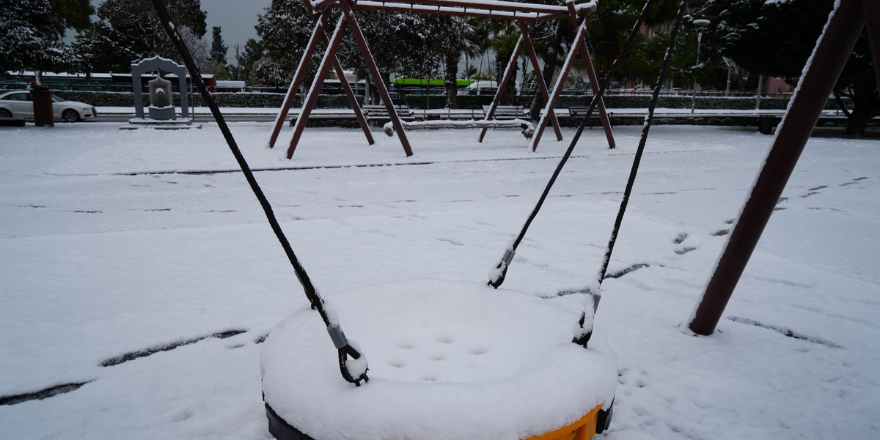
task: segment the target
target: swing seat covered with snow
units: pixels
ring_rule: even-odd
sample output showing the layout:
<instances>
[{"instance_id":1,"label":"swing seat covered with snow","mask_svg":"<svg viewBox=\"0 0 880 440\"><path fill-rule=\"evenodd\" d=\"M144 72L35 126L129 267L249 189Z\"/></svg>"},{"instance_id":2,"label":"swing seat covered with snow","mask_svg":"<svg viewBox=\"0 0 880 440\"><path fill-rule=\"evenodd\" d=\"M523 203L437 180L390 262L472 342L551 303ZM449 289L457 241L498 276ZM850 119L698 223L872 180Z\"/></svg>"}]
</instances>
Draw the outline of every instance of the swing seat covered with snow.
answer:
<instances>
[{"instance_id":1,"label":"swing seat covered with snow","mask_svg":"<svg viewBox=\"0 0 880 440\"><path fill-rule=\"evenodd\" d=\"M450 440L587 439L608 427L617 379L617 365L612 350L601 334L592 335L589 349L571 343L571 324L579 315L550 301L509 289L492 289L483 283L455 282L434 279L363 287L333 296L331 304L349 333L357 336L364 353L369 353L369 384L357 388L339 378L336 353L318 314L307 306L293 313L272 330L261 352L262 384L270 431L278 439L399 439Z\"/></svg>"}]
</instances>

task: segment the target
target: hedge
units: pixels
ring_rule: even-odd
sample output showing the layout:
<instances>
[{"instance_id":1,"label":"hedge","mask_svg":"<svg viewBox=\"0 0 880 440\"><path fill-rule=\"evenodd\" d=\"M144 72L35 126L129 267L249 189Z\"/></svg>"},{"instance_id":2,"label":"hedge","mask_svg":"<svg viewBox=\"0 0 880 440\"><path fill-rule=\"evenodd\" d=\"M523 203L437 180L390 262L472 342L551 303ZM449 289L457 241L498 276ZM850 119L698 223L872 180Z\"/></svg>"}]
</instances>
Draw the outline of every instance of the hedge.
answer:
<instances>
[{"instance_id":1,"label":"hedge","mask_svg":"<svg viewBox=\"0 0 880 440\"><path fill-rule=\"evenodd\" d=\"M215 101L221 107L280 108L284 95L279 93L223 93L213 93ZM77 91L53 91L53 93L65 99L87 103L96 106L133 107L133 92ZM696 97L696 108L707 109L751 110L755 108L755 97ZM651 96L625 95L611 95L604 98L607 108L647 108ZM405 97L405 104L414 109L435 108L445 108L447 98L442 95L410 95ZM480 109L485 105L490 105L493 99L493 95L457 96L458 107L462 109ZM349 103L345 95L319 95L316 108L349 108ZM662 108L691 108L691 96L660 96L657 107ZM588 107L591 99L585 96L563 95L558 98L557 108L568 108L574 106ZM789 98L761 98L761 109L786 109ZM528 95L515 97L515 104L527 107L531 105L533 97ZM204 102L199 94L190 94L190 106L204 106ZM837 109L836 102L832 99L826 103L826 109ZM179 106L179 94L174 93L175 104ZM299 96L293 106L302 106ZM144 104L148 103L148 95L144 94Z\"/></svg>"}]
</instances>

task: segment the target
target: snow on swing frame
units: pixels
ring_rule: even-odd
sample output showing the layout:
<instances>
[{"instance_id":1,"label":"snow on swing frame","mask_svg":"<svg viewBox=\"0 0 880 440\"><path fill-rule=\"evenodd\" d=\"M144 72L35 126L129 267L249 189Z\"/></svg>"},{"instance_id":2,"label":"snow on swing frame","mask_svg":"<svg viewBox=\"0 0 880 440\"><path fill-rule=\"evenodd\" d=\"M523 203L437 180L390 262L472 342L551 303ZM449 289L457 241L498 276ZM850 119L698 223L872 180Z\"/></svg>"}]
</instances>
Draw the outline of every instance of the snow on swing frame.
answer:
<instances>
[{"instance_id":1,"label":"snow on swing frame","mask_svg":"<svg viewBox=\"0 0 880 440\"><path fill-rule=\"evenodd\" d=\"M564 6L546 5L493 0L418 0L394 2L362 0L327 0L317 1L303 0L307 10L316 25L295 72L290 86L275 121L267 146L274 147L318 43L322 43L326 48L316 76L305 98L295 123L287 151L288 160L294 154L331 65L339 77L343 77L341 64L336 57L336 52L342 40L346 27L350 28L364 58L370 73L374 78L381 78L378 68L354 14L354 10L366 10L448 15L513 20L520 28L521 34L513 52L519 54L525 49L533 66L537 84L546 103L537 126L526 120L495 120L495 113L516 68L517 57L511 57L492 103L484 118L479 121L438 121L407 122L400 120L384 82L378 80L376 87L390 120L382 129L390 137L396 132L407 158L413 153L405 130L460 129L481 128L478 141L482 142L488 129L520 128L534 152L548 123L553 126L557 141L564 139L554 108L574 59L580 54L586 67L593 91L598 89L598 83L585 40L586 32L597 6L596 0L576 4L574 0L568 0ZM547 88L528 32L535 21L565 18L569 16L577 31L561 73L550 93ZM342 87L368 142L371 146L374 141L365 117L349 84L343 80ZM610 149L615 147L615 142L604 102L600 99L598 103L599 114ZM332 8L340 8L343 12L331 37L327 37L325 30Z\"/></svg>"}]
</instances>

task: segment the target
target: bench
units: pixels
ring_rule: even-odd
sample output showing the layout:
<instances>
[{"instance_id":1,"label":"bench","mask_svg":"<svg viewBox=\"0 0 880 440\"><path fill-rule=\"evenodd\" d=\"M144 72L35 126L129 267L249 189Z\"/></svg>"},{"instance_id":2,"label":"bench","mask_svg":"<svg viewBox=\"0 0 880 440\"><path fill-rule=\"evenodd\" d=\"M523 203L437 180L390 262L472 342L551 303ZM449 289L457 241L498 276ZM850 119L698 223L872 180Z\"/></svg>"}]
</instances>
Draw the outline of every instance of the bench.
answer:
<instances>
[{"instance_id":1,"label":"bench","mask_svg":"<svg viewBox=\"0 0 880 440\"><path fill-rule=\"evenodd\" d=\"M485 111L480 109L459 109L453 110L447 108L446 114L442 114L440 115L442 119L453 120L482 120L485 116Z\"/></svg>"},{"instance_id":2,"label":"bench","mask_svg":"<svg viewBox=\"0 0 880 440\"><path fill-rule=\"evenodd\" d=\"M575 126L579 125L579 121L586 117L590 108L587 106L582 107L578 106L573 106L569 108L569 126ZM594 108L594 110L591 116L591 119L600 117L600 112L599 114L598 108ZM610 123L613 114L612 112L608 112L608 118Z\"/></svg>"},{"instance_id":3,"label":"bench","mask_svg":"<svg viewBox=\"0 0 880 440\"><path fill-rule=\"evenodd\" d=\"M316 120L325 120L329 121L340 120L356 120L356 116L353 110L347 109L323 109L319 110L315 109L310 112L309 121ZM294 126L301 113L296 113L291 112L290 116L289 125Z\"/></svg>"},{"instance_id":4,"label":"bench","mask_svg":"<svg viewBox=\"0 0 880 440\"><path fill-rule=\"evenodd\" d=\"M528 111L522 106L500 105L496 107L493 118L499 120L506 120L527 118L529 115ZM486 115L488 115L490 108L490 106L483 105L483 110Z\"/></svg>"},{"instance_id":5,"label":"bench","mask_svg":"<svg viewBox=\"0 0 880 440\"><path fill-rule=\"evenodd\" d=\"M13 117L0 117L0 126L17 127L25 127L25 121L23 118Z\"/></svg>"},{"instance_id":6,"label":"bench","mask_svg":"<svg viewBox=\"0 0 880 440\"><path fill-rule=\"evenodd\" d=\"M390 120L390 117L386 108L385 105L364 105L362 108L365 116L369 122L376 121L378 126L378 122L384 120ZM404 121L412 121L416 119L415 115L407 105L395 105L394 107L398 117Z\"/></svg>"}]
</instances>

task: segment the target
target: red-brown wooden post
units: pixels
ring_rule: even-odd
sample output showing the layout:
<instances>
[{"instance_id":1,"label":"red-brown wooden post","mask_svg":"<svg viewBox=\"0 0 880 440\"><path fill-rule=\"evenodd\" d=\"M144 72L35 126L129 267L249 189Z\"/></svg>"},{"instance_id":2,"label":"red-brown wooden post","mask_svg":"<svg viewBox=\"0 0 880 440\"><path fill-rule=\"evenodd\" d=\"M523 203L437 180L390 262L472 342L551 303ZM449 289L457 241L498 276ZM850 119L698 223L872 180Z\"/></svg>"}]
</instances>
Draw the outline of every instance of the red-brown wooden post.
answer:
<instances>
[{"instance_id":1,"label":"red-brown wooden post","mask_svg":"<svg viewBox=\"0 0 880 440\"><path fill-rule=\"evenodd\" d=\"M342 8L345 16L349 22L349 25L360 49L371 74L376 80L376 87L384 104L407 157L413 154L405 132L395 109L389 93L386 87L360 27L352 11L350 0L341 0L339 4Z\"/></svg>"},{"instance_id":2,"label":"red-brown wooden post","mask_svg":"<svg viewBox=\"0 0 880 440\"><path fill-rule=\"evenodd\" d=\"M326 37L323 29L329 17L329 10L325 10L316 22L316 23L305 50L296 70L290 86L275 121L268 145L269 148L273 148L282 128L296 95L296 93L302 83L311 58L315 51L318 43L321 39Z\"/></svg>"},{"instance_id":3,"label":"red-brown wooden post","mask_svg":"<svg viewBox=\"0 0 880 440\"><path fill-rule=\"evenodd\" d=\"M529 27L526 23L518 22L522 33L525 37L524 43L534 71L537 84L545 101L549 100L550 95L544 78L542 73L536 53L530 38L530 34ZM550 120L553 125L558 142L563 139L562 133L559 125L557 116L555 113L555 109L550 109L553 113Z\"/></svg>"},{"instance_id":4,"label":"red-brown wooden post","mask_svg":"<svg viewBox=\"0 0 880 440\"><path fill-rule=\"evenodd\" d=\"M314 106L328 72L333 59L335 59L335 54L343 39L346 23L345 16L340 18L323 58L315 78L311 86L298 118L294 126L294 131L287 152L287 158L290 159L293 155L300 138L308 120L310 113Z\"/></svg>"},{"instance_id":5,"label":"red-brown wooden post","mask_svg":"<svg viewBox=\"0 0 880 440\"><path fill-rule=\"evenodd\" d=\"M789 178L847 60L865 24L865 17L860 0L842 0L830 18L825 31L818 41L811 59L812 63L807 66L790 106L777 129L777 134L763 167L749 195L746 203L732 231L716 268L695 311L689 327L695 333L701 335L712 334L784 189ZM880 60L875 58L875 64Z\"/></svg>"},{"instance_id":6,"label":"red-brown wooden post","mask_svg":"<svg viewBox=\"0 0 880 440\"><path fill-rule=\"evenodd\" d=\"M488 111L484 117L483 121L490 121L494 116L495 111L505 91L517 63L517 59L522 47L525 34L521 34L515 46L507 66L504 72L502 80L499 86L492 103ZM478 138L478 142L482 142L485 135L488 129L487 127L483 127Z\"/></svg>"},{"instance_id":7,"label":"red-brown wooden post","mask_svg":"<svg viewBox=\"0 0 880 440\"><path fill-rule=\"evenodd\" d=\"M586 67L590 83L594 94L598 92L599 88L599 84L597 79L588 49L585 38L581 38L577 43L580 47L580 53ZM604 103L604 98L600 98L597 105L610 150L616 148L616 143L613 134L612 126L608 117ZM572 22L575 27L578 23L577 13L572 2L567 3ZM583 20L588 28L592 19L592 14Z\"/></svg>"},{"instance_id":8,"label":"red-brown wooden post","mask_svg":"<svg viewBox=\"0 0 880 440\"><path fill-rule=\"evenodd\" d=\"M531 142L531 149L535 151L551 114L550 110L554 107L564 85L564 83L572 66L574 59L579 51L579 46L576 42L583 39L586 33L586 20L582 21L577 30L574 41L571 47L549 98L545 104L545 108L537 126Z\"/></svg>"}]
</instances>

